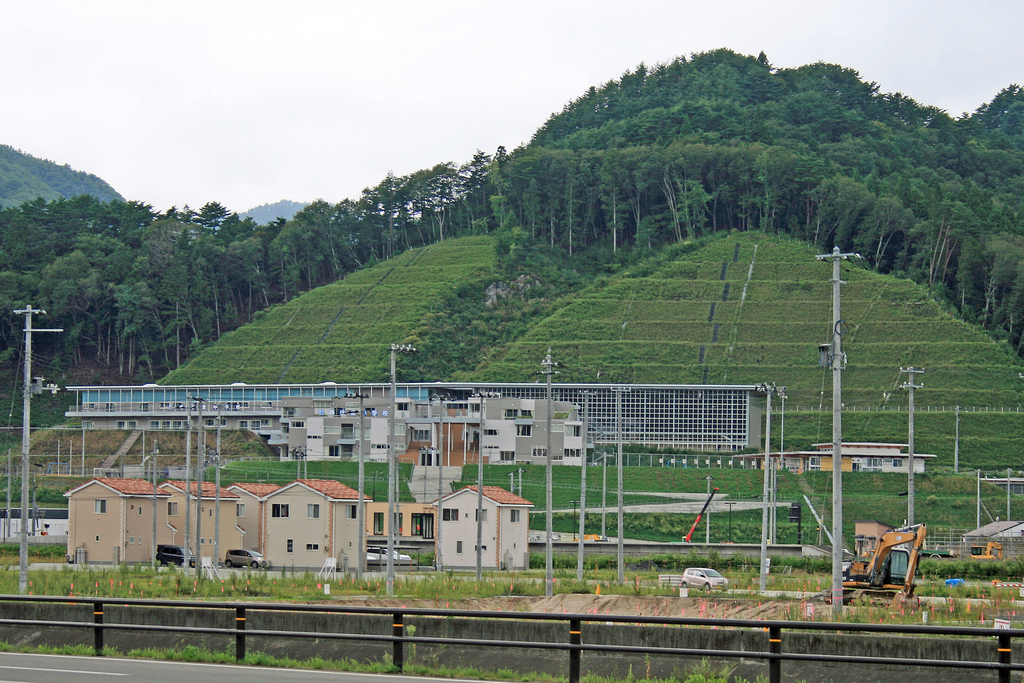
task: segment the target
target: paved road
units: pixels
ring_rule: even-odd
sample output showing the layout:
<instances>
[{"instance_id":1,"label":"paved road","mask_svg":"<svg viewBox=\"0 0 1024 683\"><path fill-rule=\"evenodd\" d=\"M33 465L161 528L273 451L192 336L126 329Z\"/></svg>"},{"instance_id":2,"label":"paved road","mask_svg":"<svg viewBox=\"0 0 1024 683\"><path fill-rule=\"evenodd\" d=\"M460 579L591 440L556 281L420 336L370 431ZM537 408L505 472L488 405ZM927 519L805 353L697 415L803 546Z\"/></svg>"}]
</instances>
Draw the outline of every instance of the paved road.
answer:
<instances>
[{"instance_id":1,"label":"paved road","mask_svg":"<svg viewBox=\"0 0 1024 683\"><path fill-rule=\"evenodd\" d=\"M242 667L237 665L188 663L99 657L83 657L12 653L0 653L0 683L67 683L71 681L91 683L115 683L119 681L135 683L180 683L184 681L244 681L248 683L290 683L294 682L355 683L420 683L429 679L411 676L305 670L259 667ZM462 683L465 679L445 679L446 683Z\"/></svg>"}]
</instances>

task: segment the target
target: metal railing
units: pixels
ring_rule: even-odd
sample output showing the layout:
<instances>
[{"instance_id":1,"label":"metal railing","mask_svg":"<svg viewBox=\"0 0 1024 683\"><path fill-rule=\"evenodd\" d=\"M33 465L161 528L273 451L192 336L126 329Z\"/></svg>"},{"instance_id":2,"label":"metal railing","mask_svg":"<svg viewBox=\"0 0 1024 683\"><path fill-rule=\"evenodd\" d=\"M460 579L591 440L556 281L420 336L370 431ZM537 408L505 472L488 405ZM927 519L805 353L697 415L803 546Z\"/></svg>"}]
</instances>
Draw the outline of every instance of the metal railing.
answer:
<instances>
[{"instance_id":1,"label":"metal railing","mask_svg":"<svg viewBox=\"0 0 1024 683\"><path fill-rule=\"evenodd\" d=\"M581 655L585 652L751 659L767 661L769 683L781 683L783 662L849 663L871 665L951 668L967 671L985 670L997 672L999 683L1009 683L1012 671L1024 671L1024 663L1012 664L1012 639L1024 638L1024 629L996 629L972 627L785 621L734 620L705 618L503 612L413 608L382 608L351 606L306 605L287 603L242 603L50 596L0 595L0 603L47 603L92 605L93 621L75 621L1 618L0 625L93 629L95 654L102 657L105 633L110 630L233 635L237 662L246 659L246 637L260 636L367 641L391 644L392 663L398 673L404 669L406 645L425 644L554 650L567 652L568 683L580 683ZM872 634L922 635L933 637L972 637L992 642L992 659L985 661L901 657L897 663L890 657L781 651L784 633L799 631ZM584 624L592 622L607 624L712 627L719 629L762 629L765 635L763 650L737 650L583 643ZM501 640L470 638L413 636L406 632L405 619L410 616L449 618L455 617L493 620L562 622L567 626L563 642ZM277 611L391 616L392 634L349 633L254 629L246 628L247 614L252 611ZM148 624L104 623L104 611L107 604L144 607L153 621L159 621L159 612L153 608L200 608L235 612L235 628Z\"/></svg>"}]
</instances>

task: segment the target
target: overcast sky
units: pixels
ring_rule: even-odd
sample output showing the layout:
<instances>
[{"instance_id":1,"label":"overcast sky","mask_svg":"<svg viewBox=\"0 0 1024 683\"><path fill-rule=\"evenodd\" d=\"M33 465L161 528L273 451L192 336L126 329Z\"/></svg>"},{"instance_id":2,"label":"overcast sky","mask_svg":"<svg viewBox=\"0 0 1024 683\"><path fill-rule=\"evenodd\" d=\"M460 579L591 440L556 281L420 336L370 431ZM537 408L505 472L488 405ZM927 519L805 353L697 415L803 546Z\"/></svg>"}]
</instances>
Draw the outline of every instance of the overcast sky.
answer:
<instances>
[{"instance_id":1,"label":"overcast sky","mask_svg":"<svg viewBox=\"0 0 1024 683\"><path fill-rule=\"evenodd\" d=\"M510 149L524 143L549 116L589 87L617 78L627 69L723 46L752 56L763 50L773 65L786 68L823 60L852 68L887 92L898 91L956 116L975 109L1009 84L1024 82L1024 4L1018 0L965 2L944 0L831 2L827 0L579 1L393 0L226 1L54 0L14 3L0 3L0 143L102 177L126 198L150 203L158 210L217 201L238 212L272 201L357 198L362 188L377 184L389 170L400 176L444 161L465 162L479 149L491 154L501 144Z\"/></svg>"}]
</instances>

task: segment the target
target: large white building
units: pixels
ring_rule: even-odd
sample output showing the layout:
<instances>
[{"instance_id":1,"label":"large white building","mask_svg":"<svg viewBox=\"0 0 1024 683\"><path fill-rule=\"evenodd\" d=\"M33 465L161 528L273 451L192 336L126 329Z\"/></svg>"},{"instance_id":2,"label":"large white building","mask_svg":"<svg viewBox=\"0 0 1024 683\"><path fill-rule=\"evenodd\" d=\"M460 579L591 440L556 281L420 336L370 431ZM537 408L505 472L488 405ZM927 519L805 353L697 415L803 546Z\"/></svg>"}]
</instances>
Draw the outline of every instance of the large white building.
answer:
<instances>
[{"instance_id":1,"label":"large white building","mask_svg":"<svg viewBox=\"0 0 1024 683\"><path fill-rule=\"evenodd\" d=\"M393 402L389 384L323 384L247 384L215 385L69 386L77 400L66 416L80 419L85 429L184 430L187 425L251 430L264 436L283 458L327 459L352 457L362 451L369 460L385 460L392 428L400 459L432 465L437 454L447 466L477 461L481 453L487 462L530 463L545 460L549 444L554 462L580 465L585 449L608 447L618 442L728 453L759 445L762 399L755 385L554 384L549 399L545 383L399 383Z\"/></svg>"}]
</instances>

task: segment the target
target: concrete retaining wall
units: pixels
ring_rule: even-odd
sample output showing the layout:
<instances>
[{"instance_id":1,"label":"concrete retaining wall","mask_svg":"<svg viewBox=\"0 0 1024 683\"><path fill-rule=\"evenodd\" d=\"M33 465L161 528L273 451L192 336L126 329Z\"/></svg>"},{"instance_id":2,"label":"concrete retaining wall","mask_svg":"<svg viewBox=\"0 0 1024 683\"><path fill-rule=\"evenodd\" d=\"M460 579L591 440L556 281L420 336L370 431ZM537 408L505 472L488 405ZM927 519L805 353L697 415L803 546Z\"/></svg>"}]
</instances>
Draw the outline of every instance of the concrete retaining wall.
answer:
<instances>
[{"instance_id":1,"label":"concrete retaining wall","mask_svg":"<svg viewBox=\"0 0 1024 683\"><path fill-rule=\"evenodd\" d=\"M783 651L879 657L879 663L868 665L783 662L784 679L862 683L891 683L896 676L903 683L996 681L995 673L949 669L899 666L899 662L909 658L996 661L995 638L987 639L874 636L817 632L783 632ZM767 633L761 629L694 628L598 623L583 623L583 643L759 652L767 650ZM406 645L406 661L522 672L568 673L568 652L562 650L512 649L451 645ZM407 636L482 639L509 642L568 643L568 623L461 618L406 617ZM377 615L246 610L248 629L387 635L391 633L391 615ZM329 659L349 658L360 662L379 661L391 652L391 644L352 640L248 636L247 650L302 659L317 656ZM154 608L106 604L105 623L153 623L181 627L235 627L235 611L196 607ZM583 653L582 672L634 677L679 675L701 661L699 657ZM105 643L120 650L195 646L234 653L234 636L138 632L106 630ZM0 625L0 639L19 646L78 644L93 646L93 630ZM92 605L0 603L0 618L93 622ZM768 672L763 660L721 658L712 662L752 681ZM1015 652L1014 662L1023 661Z\"/></svg>"}]
</instances>

